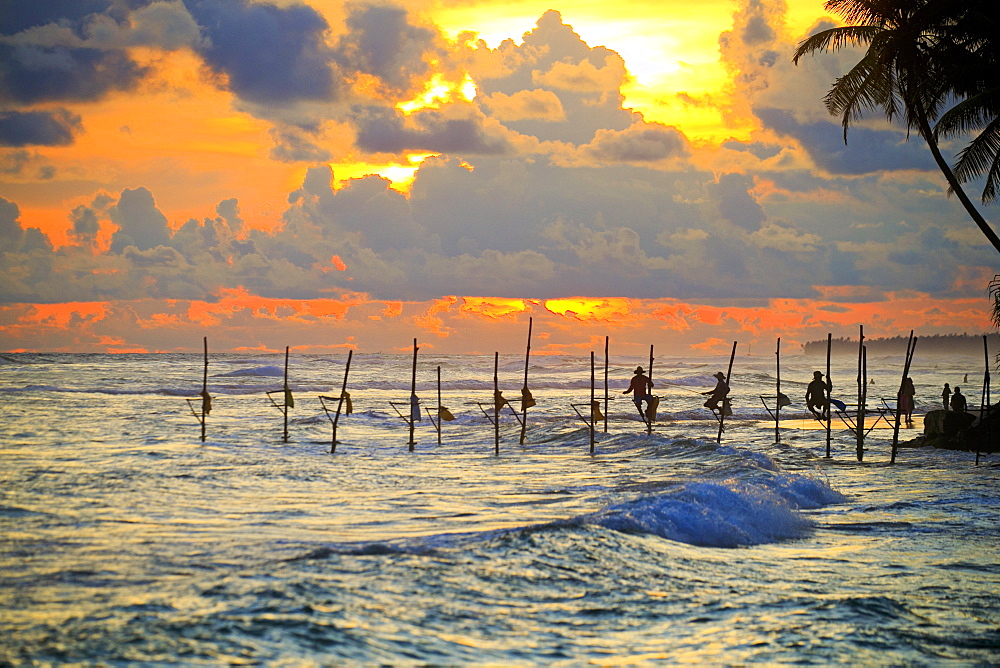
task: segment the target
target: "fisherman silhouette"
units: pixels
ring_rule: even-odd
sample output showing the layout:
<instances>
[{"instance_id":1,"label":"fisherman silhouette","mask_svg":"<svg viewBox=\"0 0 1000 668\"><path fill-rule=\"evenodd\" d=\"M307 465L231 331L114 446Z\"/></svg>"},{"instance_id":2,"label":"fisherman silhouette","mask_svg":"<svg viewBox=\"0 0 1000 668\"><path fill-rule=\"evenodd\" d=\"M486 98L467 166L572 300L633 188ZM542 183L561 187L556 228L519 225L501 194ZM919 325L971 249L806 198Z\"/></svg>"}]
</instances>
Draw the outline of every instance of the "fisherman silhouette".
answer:
<instances>
[{"instance_id":1,"label":"fisherman silhouette","mask_svg":"<svg viewBox=\"0 0 1000 668\"><path fill-rule=\"evenodd\" d=\"M827 399L828 384L823 381L823 374L819 371L814 371L814 377L807 387L806 395L805 395L807 407L814 416L818 419L824 420L828 418L829 414L829 403Z\"/></svg>"},{"instance_id":2,"label":"fisherman silhouette","mask_svg":"<svg viewBox=\"0 0 1000 668\"><path fill-rule=\"evenodd\" d=\"M633 401L640 412L646 415L646 411L643 411L642 404L644 400L647 405L647 411L652 403L653 398L649 391L653 386L653 382L646 376L643 368L639 365L635 370L629 386L622 394L633 394Z\"/></svg>"},{"instance_id":3,"label":"fisherman silhouette","mask_svg":"<svg viewBox=\"0 0 1000 668\"><path fill-rule=\"evenodd\" d=\"M701 393L710 397L705 401L704 406L714 411L720 408L720 402L723 402L723 406L727 407L728 401L726 401L730 388L726 380L725 374L718 372L714 376L717 380L716 386L713 390Z\"/></svg>"}]
</instances>

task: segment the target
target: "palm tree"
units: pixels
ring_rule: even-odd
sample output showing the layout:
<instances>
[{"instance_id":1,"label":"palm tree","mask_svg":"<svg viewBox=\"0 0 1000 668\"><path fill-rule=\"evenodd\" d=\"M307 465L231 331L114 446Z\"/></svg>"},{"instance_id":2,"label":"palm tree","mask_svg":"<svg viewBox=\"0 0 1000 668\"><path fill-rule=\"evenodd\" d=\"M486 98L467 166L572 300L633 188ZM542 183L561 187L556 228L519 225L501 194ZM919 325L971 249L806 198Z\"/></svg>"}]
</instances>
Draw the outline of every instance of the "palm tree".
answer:
<instances>
[{"instance_id":1,"label":"palm tree","mask_svg":"<svg viewBox=\"0 0 1000 668\"><path fill-rule=\"evenodd\" d=\"M1000 274L996 274L991 282L989 288L989 292L993 302L993 308L991 318L994 325L998 328L1000 328Z\"/></svg>"},{"instance_id":2,"label":"palm tree","mask_svg":"<svg viewBox=\"0 0 1000 668\"><path fill-rule=\"evenodd\" d=\"M986 176L982 199L984 203L995 202L1000 194L1000 40L995 39L1000 33L1000 20L994 0L966 0L961 7L954 23L949 26L938 48L954 65L956 90L963 99L939 119L934 129L937 137L948 137L967 134L979 131L968 146L960 152L954 170L959 181L966 182L981 176Z\"/></svg>"},{"instance_id":3,"label":"palm tree","mask_svg":"<svg viewBox=\"0 0 1000 668\"><path fill-rule=\"evenodd\" d=\"M926 141L934 159L949 185L974 221L996 250L1000 253L1000 239L976 208L941 152L931 122L939 117L946 104L957 97L966 99L971 90L977 90L973 77L962 73L962 62L971 58L964 35L973 32L955 0L827 0L825 9L841 16L848 25L822 31L801 42L792 58L795 63L805 55L820 51L834 51L850 46L868 46L865 56L846 74L838 78L824 99L830 114L841 114L845 141L850 124L872 111L881 110L889 121L901 119L909 129L915 129ZM962 154L966 161L962 174L968 177L975 175L984 154L992 147L995 159L996 149L987 139L984 147ZM954 115L949 126L941 126L941 134L949 134L968 127L969 115ZM976 118L976 111L989 107L981 100L964 111ZM996 0L976 0L978 4Z\"/></svg>"}]
</instances>

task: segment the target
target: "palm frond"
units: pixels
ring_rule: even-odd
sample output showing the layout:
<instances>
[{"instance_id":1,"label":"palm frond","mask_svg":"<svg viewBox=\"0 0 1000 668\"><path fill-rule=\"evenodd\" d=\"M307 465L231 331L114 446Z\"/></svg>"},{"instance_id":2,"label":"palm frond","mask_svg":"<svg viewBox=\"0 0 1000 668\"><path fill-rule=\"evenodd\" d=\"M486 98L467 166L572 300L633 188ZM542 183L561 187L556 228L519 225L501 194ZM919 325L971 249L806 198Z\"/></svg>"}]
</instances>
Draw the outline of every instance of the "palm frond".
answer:
<instances>
[{"instance_id":1,"label":"palm frond","mask_svg":"<svg viewBox=\"0 0 1000 668\"><path fill-rule=\"evenodd\" d=\"M998 190L1000 186L1000 119L995 119L959 153L954 168L955 175L961 182L967 182L985 174L987 178L982 197L982 202L989 202L996 201Z\"/></svg>"},{"instance_id":2,"label":"palm frond","mask_svg":"<svg viewBox=\"0 0 1000 668\"><path fill-rule=\"evenodd\" d=\"M859 46L869 43L877 34L880 29L867 26L844 26L825 30L810 36L800 42L793 56L793 63L797 64L801 57L817 52L836 51L846 47Z\"/></svg>"},{"instance_id":3,"label":"palm frond","mask_svg":"<svg viewBox=\"0 0 1000 668\"><path fill-rule=\"evenodd\" d=\"M935 134L944 137L971 133L984 127L997 117L1000 106L1000 87L996 87L967 98L961 101L940 117L935 127Z\"/></svg>"}]
</instances>

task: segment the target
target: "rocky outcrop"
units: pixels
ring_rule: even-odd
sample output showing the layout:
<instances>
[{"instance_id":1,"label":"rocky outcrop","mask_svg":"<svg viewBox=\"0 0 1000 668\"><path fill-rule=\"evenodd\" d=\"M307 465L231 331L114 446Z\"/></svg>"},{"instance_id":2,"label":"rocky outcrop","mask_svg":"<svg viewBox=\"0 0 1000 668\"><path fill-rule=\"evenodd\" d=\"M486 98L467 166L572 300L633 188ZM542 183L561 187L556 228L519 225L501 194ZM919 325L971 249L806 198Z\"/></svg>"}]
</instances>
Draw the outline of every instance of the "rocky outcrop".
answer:
<instances>
[{"instance_id":1,"label":"rocky outcrop","mask_svg":"<svg viewBox=\"0 0 1000 668\"><path fill-rule=\"evenodd\" d=\"M956 450L977 450L983 452L1000 452L1000 404L990 408L982 421L977 413L937 410L927 413L924 418L924 435L918 439L919 445Z\"/></svg>"}]
</instances>

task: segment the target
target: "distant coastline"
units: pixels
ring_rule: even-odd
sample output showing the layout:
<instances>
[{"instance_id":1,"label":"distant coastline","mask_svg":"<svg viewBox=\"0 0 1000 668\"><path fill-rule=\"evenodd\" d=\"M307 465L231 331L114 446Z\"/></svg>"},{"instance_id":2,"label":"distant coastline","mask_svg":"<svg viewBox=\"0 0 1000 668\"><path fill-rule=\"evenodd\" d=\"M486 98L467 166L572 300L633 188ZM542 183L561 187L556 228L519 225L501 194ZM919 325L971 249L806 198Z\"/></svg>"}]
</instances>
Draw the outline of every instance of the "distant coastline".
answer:
<instances>
[{"instance_id":1,"label":"distant coastline","mask_svg":"<svg viewBox=\"0 0 1000 668\"><path fill-rule=\"evenodd\" d=\"M983 334L949 334L943 335L917 336L916 355L927 354L956 354L983 355ZM901 336L887 338L878 338L866 339L865 344L869 353L879 355L905 355L908 338ZM858 338L832 338L832 353L837 355L848 354L857 354L858 346ZM803 343L803 352L807 355L826 355L827 339ZM994 358L1000 350L1000 333L986 334L990 357Z\"/></svg>"}]
</instances>

